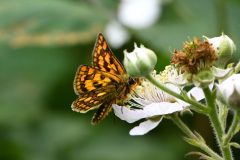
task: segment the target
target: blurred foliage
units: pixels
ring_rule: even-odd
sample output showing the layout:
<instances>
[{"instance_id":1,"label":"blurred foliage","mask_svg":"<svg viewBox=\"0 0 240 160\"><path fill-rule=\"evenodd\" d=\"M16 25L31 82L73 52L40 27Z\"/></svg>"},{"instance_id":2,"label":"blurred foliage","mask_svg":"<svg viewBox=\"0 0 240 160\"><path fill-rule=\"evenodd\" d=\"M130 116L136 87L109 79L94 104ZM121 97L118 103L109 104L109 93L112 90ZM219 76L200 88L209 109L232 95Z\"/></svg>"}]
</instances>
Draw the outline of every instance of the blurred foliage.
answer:
<instances>
[{"instance_id":1,"label":"blurred foliage","mask_svg":"<svg viewBox=\"0 0 240 160\"><path fill-rule=\"evenodd\" d=\"M0 81L1 85L0 96L0 159L9 160L46 160L63 159L76 160L82 159L97 160L148 159L157 159L175 160L184 159L184 154L192 150L182 139L181 134L171 122L165 121L156 129L147 135L140 137L129 137L128 132L133 125L125 123L111 115L101 124L95 127L89 125L92 113L84 114L79 114L71 111L70 105L76 97L72 87L72 83L78 64L91 64L91 54L96 36L98 32L103 32L107 23L116 17L119 1L101 0L0 0ZM240 26L240 2L236 0L210 0L195 1L187 0L171 0L164 4L162 15L154 26L143 30L129 30L133 38L122 48L114 50L118 58L122 58L122 50L126 48L132 49L134 41L144 44L158 53L159 60L157 68L162 69L169 63L170 53L175 48L180 48L183 42L195 36L205 35L210 37L217 36L224 32L232 37L238 47L240 40L239 32ZM194 129L200 130L203 135L212 138L209 134L212 130L205 127L207 120L205 124L198 115L198 119L189 116L186 120L191 121Z\"/></svg>"}]
</instances>

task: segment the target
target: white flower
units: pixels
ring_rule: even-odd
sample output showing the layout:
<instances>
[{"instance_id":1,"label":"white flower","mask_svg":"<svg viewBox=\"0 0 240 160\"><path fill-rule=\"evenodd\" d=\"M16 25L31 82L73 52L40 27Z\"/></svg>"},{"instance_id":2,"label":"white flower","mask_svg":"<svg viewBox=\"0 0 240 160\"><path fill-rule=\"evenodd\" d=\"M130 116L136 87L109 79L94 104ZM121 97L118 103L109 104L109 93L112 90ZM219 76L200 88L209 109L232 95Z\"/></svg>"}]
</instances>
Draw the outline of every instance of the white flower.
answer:
<instances>
[{"instance_id":1,"label":"white flower","mask_svg":"<svg viewBox=\"0 0 240 160\"><path fill-rule=\"evenodd\" d=\"M133 51L129 53L126 51L124 51L124 59L123 63L129 75L133 77L145 76L151 73L153 70L157 62L157 57L153 51L147 48L145 48L142 44L139 48L135 43L135 47Z\"/></svg>"},{"instance_id":2,"label":"white flower","mask_svg":"<svg viewBox=\"0 0 240 160\"><path fill-rule=\"evenodd\" d=\"M106 27L105 31L107 39L111 46L115 47L113 48L118 48L122 46L124 43L130 39L130 36L128 32L119 22L115 21L111 21Z\"/></svg>"},{"instance_id":3,"label":"white flower","mask_svg":"<svg viewBox=\"0 0 240 160\"><path fill-rule=\"evenodd\" d=\"M229 77L221 83L222 84L217 85L218 92L217 93L218 98L223 102L231 107L238 108L236 109L240 110L240 74L233 74L233 75Z\"/></svg>"},{"instance_id":4,"label":"white flower","mask_svg":"<svg viewBox=\"0 0 240 160\"><path fill-rule=\"evenodd\" d=\"M145 121L140 123L140 125L135 127L130 131L130 135L143 135L147 133L151 130L155 128L161 121L164 115L170 114L176 112L181 111L190 105L182 101L171 96L160 90L149 82L144 80L139 88L137 88L135 93L132 97L131 101L129 101L129 105L137 107L140 109L132 109L132 108L115 105L113 105L113 109L116 116L123 120L127 121L128 123L132 123L145 118ZM204 94L200 88L195 87L188 92L188 96L194 97L198 101L204 98ZM180 94L180 88L179 88L172 84L165 84L168 88ZM155 78L159 78L159 75L155 75Z\"/></svg>"},{"instance_id":5,"label":"white flower","mask_svg":"<svg viewBox=\"0 0 240 160\"><path fill-rule=\"evenodd\" d=\"M119 6L118 17L119 21L123 24L134 29L140 29L148 27L152 25L156 22L160 15L161 11L161 1L159 0L121 0L121 2Z\"/></svg>"}]
</instances>

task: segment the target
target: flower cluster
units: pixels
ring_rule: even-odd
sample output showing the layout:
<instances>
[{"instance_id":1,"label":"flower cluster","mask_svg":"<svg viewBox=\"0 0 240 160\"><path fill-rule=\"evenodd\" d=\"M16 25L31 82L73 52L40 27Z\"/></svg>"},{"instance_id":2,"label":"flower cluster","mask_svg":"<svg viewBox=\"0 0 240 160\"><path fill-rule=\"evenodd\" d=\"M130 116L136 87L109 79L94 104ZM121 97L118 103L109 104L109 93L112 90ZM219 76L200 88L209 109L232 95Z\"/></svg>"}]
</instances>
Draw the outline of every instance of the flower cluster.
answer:
<instances>
[{"instance_id":1,"label":"flower cluster","mask_svg":"<svg viewBox=\"0 0 240 160\"><path fill-rule=\"evenodd\" d=\"M143 77L142 82L135 90L130 99L126 101L127 106L123 106L113 105L113 109L116 116L129 123L140 121L139 125L130 130L130 135L144 135L159 125L159 124L165 117L172 120L186 135L185 140L190 144L203 150L205 153L197 152L193 152L203 159L232 160L233 156L231 150L231 146L240 147L239 143L232 143L231 140L236 133L240 130L240 72L240 61L236 66L227 64L236 50L234 43L228 36L223 34L219 37L202 39L196 38L192 41L184 43L182 50L175 50L172 55L171 64L158 74L154 69L157 61L157 57L153 51L142 46L138 47L135 43L135 49L130 53L124 52L124 65L129 75L133 77ZM208 116L219 146L221 151L221 155L214 152L206 143L199 133L191 131L179 116L179 112L183 113L185 111L196 112ZM229 128L226 124L229 109L233 111L234 116Z\"/></svg>"}]
</instances>

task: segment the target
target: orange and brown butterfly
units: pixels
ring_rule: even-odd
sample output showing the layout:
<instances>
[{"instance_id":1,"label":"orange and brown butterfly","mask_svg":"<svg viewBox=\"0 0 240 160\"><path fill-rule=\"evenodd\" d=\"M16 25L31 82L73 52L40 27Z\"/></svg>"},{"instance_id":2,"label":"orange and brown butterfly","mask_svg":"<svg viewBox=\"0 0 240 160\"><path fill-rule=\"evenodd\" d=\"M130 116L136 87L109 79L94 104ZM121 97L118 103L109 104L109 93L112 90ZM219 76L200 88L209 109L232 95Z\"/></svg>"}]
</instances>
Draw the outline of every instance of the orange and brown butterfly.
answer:
<instances>
[{"instance_id":1,"label":"orange and brown butterfly","mask_svg":"<svg viewBox=\"0 0 240 160\"><path fill-rule=\"evenodd\" d=\"M99 32L95 45L93 52L93 66L80 65L76 73L73 85L75 92L79 97L72 103L72 110L77 112L84 113L88 112L90 110L97 109L97 111L94 115L92 119L92 125L98 124L101 120L105 118L112 109L112 104L123 105L124 100L126 100L129 94L133 93L133 92L136 87L140 82L140 80L136 78L132 78L128 76L124 68L115 56L109 47L103 35Z\"/></svg>"}]
</instances>

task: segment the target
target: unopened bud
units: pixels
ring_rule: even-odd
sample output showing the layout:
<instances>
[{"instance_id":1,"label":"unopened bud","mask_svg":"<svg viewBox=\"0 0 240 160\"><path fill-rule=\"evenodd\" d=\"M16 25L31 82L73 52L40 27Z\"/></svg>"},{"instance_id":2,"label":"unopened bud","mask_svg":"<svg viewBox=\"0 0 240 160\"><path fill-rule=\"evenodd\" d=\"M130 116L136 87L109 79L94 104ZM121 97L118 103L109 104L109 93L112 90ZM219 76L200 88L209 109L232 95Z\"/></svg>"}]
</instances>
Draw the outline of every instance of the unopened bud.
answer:
<instances>
[{"instance_id":1,"label":"unopened bud","mask_svg":"<svg viewBox=\"0 0 240 160\"><path fill-rule=\"evenodd\" d=\"M127 51L124 51L124 59L123 63L126 69L126 70L130 76L135 77L145 76L149 74L153 71L155 66L157 62L157 57L153 51L147 48L145 48L142 44L139 48L135 43L135 48L132 52L128 53Z\"/></svg>"}]
</instances>

